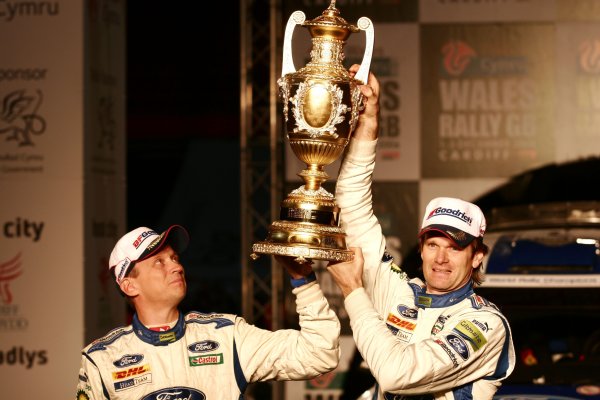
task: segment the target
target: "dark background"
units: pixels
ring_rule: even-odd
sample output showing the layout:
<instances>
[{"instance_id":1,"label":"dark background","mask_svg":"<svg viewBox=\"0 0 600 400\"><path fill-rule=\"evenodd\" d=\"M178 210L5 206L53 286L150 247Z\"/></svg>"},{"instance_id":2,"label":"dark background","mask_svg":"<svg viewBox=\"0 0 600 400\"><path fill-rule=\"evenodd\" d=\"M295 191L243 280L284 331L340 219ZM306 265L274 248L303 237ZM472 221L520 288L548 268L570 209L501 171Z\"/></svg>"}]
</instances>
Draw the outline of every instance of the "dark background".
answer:
<instances>
[{"instance_id":1,"label":"dark background","mask_svg":"<svg viewBox=\"0 0 600 400\"><path fill-rule=\"evenodd\" d=\"M241 308L240 287L240 139L239 119L240 101L240 22L238 1L204 2L197 1L170 3L152 1L140 2L129 1L127 5L126 61L127 87L126 93L127 119L127 230L144 225L160 231L175 223L184 225L191 234L191 245L182 257L188 275L189 291L183 306L203 311L238 312Z\"/></svg>"},{"instance_id":2,"label":"dark background","mask_svg":"<svg viewBox=\"0 0 600 400\"><path fill-rule=\"evenodd\" d=\"M239 1L203 2L187 2L166 5L155 1L127 3L127 229L144 226L162 230L175 222L187 226L192 238L191 247L182 255L192 286L185 305L204 311L239 312L241 307L240 245L240 6ZM596 200L600 197L600 185L596 184L600 171L600 158L593 157L561 164L550 164L515 176L510 182L474 200L487 214L495 207L536 202ZM418 255L413 250L405 261L405 270L416 273L420 263ZM150 165L152 173L139 173L141 165L147 171Z\"/></svg>"}]
</instances>

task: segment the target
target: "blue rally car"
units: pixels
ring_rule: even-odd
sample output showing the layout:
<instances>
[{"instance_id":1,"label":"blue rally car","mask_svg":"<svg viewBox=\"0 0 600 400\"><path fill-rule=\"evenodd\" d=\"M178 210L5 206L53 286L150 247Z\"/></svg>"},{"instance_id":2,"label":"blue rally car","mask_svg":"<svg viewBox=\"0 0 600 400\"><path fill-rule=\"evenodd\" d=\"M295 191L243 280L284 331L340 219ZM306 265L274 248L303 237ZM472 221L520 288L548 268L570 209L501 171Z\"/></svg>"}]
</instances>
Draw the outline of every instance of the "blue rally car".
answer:
<instances>
[{"instance_id":1,"label":"blue rally car","mask_svg":"<svg viewBox=\"0 0 600 400\"><path fill-rule=\"evenodd\" d=\"M484 261L486 280L477 292L495 303L507 317L511 325L517 358L517 364L512 375L506 379L494 398L498 400L600 400L600 202L571 202L567 203L545 203L496 209L488 213L488 230L485 241L491 249Z\"/></svg>"}]
</instances>

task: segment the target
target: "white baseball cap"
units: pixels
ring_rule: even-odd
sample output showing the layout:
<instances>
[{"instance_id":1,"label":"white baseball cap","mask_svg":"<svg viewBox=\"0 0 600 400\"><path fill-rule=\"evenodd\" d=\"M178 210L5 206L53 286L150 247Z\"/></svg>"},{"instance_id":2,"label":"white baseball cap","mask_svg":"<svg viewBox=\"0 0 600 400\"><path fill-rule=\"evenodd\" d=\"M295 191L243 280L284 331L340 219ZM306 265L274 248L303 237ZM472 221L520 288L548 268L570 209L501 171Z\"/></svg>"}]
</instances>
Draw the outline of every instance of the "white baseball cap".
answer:
<instances>
[{"instance_id":1,"label":"white baseball cap","mask_svg":"<svg viewBox=\"0 0 600 400\"><path fill-rule=\"evenodd\" d=\"M189 235L186 229L179 225L173 225L160 234L148 227L140 227L133 230L122 236L116 244L110 256L109 263L109 269L114 273L117 284L119 284L134 264L147 258L156 253L167 244L170 244L173 249L179 253L183 251L187 248L189 241Z\"/></svg>"},{"instance_id":2,"label":"white baseball cap","mask_svg":"<svg viewBox=\"0 0 600 400\"><path fill-rule=\"evenodd\" d=\"M440 232L445 236L454 241L460 248L464 248L475 239L479 237L483 238L486 228L486 220L484 214L478 206L472 203L457 198L439 197L431 200L427 206L423 219L419 236L420 237L427 232L434 231Z\"/></svg>"}]
</instances>

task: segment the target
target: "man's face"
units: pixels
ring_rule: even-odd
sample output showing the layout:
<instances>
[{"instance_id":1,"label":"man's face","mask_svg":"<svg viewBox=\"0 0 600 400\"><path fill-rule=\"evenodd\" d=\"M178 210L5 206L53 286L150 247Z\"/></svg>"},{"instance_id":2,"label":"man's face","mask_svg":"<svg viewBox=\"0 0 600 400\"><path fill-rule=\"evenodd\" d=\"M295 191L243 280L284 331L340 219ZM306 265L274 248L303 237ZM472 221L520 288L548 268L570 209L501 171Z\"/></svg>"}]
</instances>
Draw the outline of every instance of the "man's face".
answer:
<instances>
[{"instance_id":1,"label":"man's face","mask_svg":"<svg viewBox=\"0 0 600 400\"><path fill-rule=\"evenodd\" d=\"M187 287L185 279L183 266L180 264L178 254L172 249L170 245L167 245L156 254L140 262L135 264L136 274L130 278L135 280L138 291L138 300L147 304L151 304L159 306L173 306L179 304L185 296Z\"/></svg>"},{"instance_id":2,"label":"man's face","mask_svg":"<svg viewBox=\"0 0 600 400\"><path fill-rule=\"evenodd\" d=\"M444 294L457 289L461 287L469 281L474 268L479 265L483 257L482 253L473 254L473 246L468 246L463 249L459 248L453 241L443 236L429 236L424 241L421 253L423 274L427 285L427 293L434 294Z\"/></svg>"}]
</instances>

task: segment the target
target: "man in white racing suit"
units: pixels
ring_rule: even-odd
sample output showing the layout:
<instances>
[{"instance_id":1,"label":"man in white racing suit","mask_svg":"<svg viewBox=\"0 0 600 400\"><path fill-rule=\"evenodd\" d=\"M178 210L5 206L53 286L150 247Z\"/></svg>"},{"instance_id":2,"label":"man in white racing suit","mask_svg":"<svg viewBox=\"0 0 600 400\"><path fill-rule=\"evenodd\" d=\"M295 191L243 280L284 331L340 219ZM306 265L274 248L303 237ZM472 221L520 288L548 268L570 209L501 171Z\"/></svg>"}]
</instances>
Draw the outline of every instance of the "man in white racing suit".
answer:
<instances>
[{"instance_id":1,"label":"man in white racing suit","mask_svg":"<svg viewBox=\"0 0 600 400\"><path fill-rule=\"evenodd\" d=\"M121 399L166 400L242 399L248 383L271 380L301 380L313 378L332 370L338 365L340 354L339 342L340 324L322 292L310 265L296 263L285 266L290 274L301 329L264 330L250 324L239 316L228 314L189 312L184 315L177 307L187 292L183 268L179 261L179 253L187 247L189 239L186 229L178 225L173 225L160 235L153 230L145 227L138 228L123 236L116 245L111 255L109 264L119 288L136 309L131 325L115 329L103 337L94 341L83 349L77 391L77 400Z\"/></svg>"},{"instance_id":2,"label":"man in white racing suit","mask_svg":"<svg viewBox=\"0 0 600 400\"><path fill-rule=\"evenodd\" d=\"M434 199L428 204L419 235L424 281L418 278L409 279L385 250L386 245L380 224L373 212L371 187L377 141L379 84L372 73L367 85L360 87L366 98L366 108L362 114L341 166L336 189L336 199L341 209L341 224L348 236L347 243L356 253L353 261L329 265L328 269L342 292L357 348L377 382L373 399L489 400L512 371L516 362L509 324L497 307L474 292L474 287L482 282L481 262L488 250L482 239L487 225L484 216L477 205L455 198L443 197Z\"/></svg>"}]
</instances>

